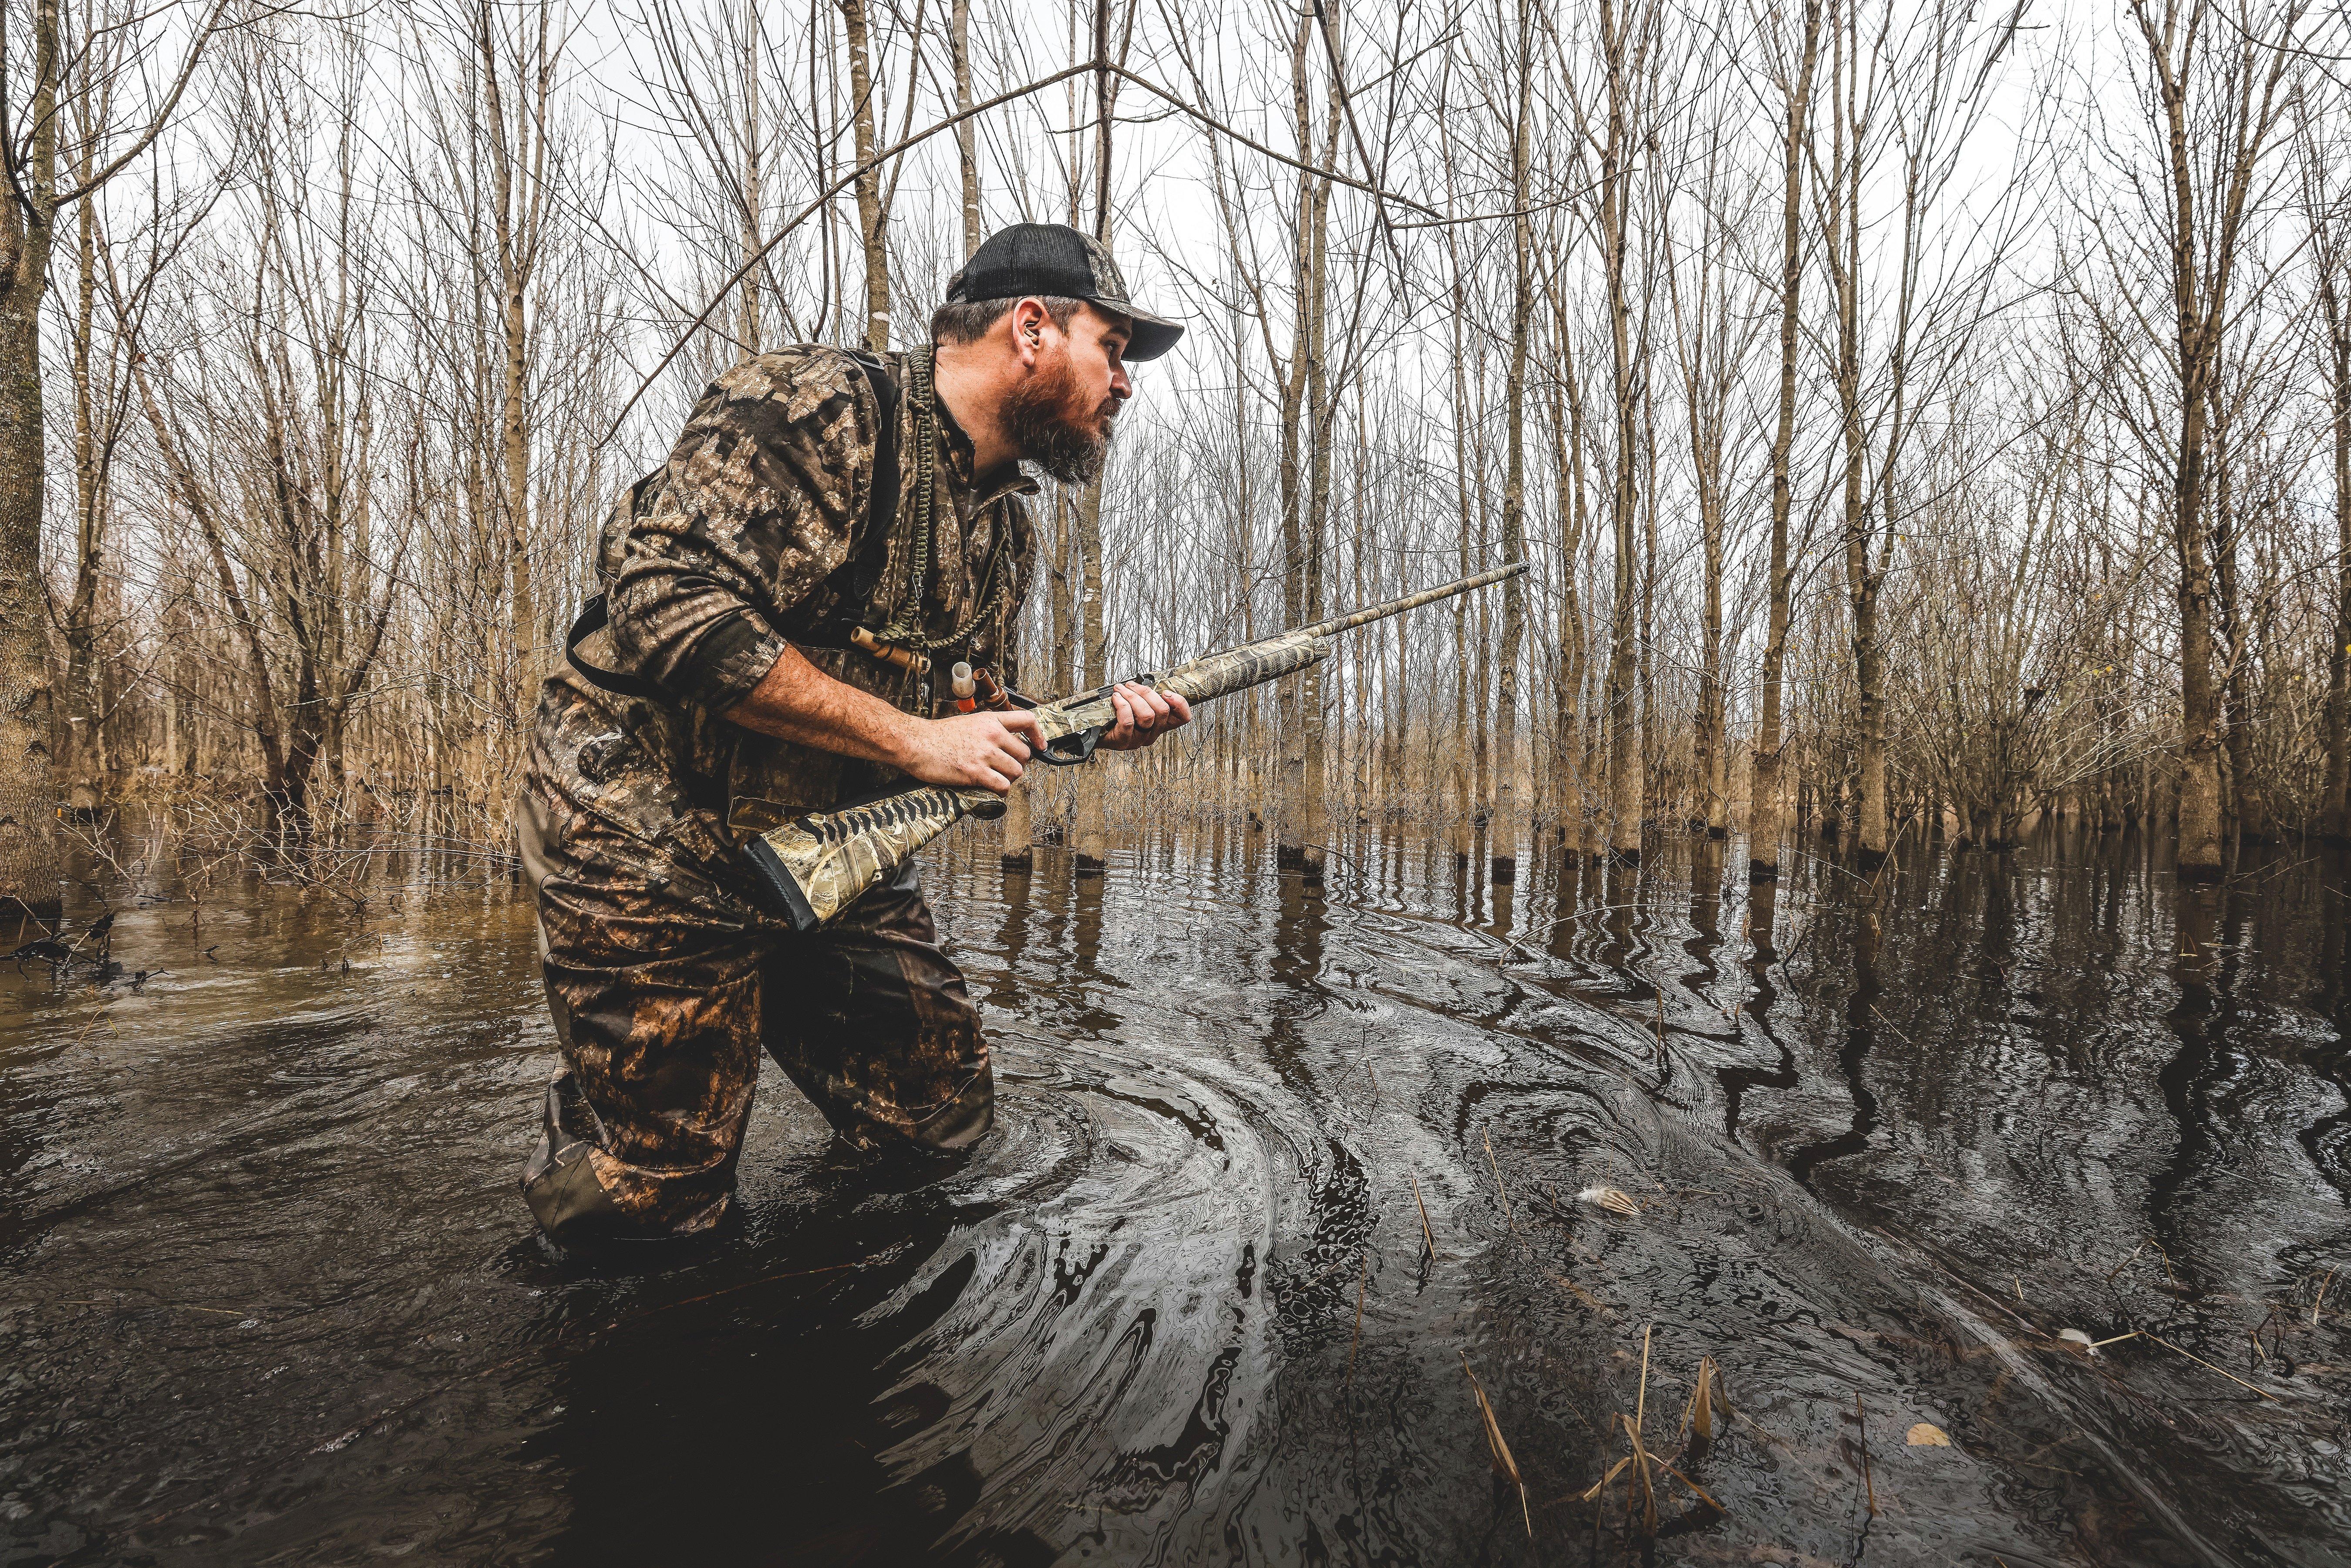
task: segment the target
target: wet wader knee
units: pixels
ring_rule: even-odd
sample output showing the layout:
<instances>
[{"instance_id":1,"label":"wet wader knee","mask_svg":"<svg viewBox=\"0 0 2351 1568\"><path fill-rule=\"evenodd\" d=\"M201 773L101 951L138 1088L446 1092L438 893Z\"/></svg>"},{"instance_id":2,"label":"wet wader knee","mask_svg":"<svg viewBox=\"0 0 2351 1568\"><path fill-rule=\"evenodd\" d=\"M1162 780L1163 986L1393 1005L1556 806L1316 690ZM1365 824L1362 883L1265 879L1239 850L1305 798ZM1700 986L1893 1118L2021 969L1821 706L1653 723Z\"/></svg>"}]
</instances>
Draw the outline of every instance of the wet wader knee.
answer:
<instances>
[{"instance_id":1,"label":"wet wader knee","mask_svg":"<svg viewBox=\"0 0 2351 1568\"><path fill-rule=\"evenodd\" d=\"M993 1124L993 1082L988 1051L961 970L938 948L936 930L914 866L908 865L893 883L870 892L819 932L781 939L762 971L762 1037L768 1051L848 1143L862 1149L908 1148L943 1154L959 1153L976 1144Z\"/></svg>"}]
</instances>

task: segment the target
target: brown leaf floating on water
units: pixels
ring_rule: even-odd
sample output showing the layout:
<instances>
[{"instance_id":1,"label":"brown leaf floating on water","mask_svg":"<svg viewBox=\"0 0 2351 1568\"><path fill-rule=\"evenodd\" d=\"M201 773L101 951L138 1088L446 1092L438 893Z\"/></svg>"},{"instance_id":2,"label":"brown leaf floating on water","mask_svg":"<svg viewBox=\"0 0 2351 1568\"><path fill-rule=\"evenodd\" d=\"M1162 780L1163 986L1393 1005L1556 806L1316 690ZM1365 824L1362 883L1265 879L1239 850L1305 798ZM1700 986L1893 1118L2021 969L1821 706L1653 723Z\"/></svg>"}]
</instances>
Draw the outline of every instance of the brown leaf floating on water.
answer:
<instances>
[{"instance_id":1,"label":"brown leaf floating on water","mask_svg":"<svg viewBox=\"0 0 2351 1568\"><path fill-rule=\"evenodd\" d=\"M1909 1428L1907 1437L1907 1446L1948 1448L1951 1446L1949 1437L1942 1429L1929 1423L1920 1421Z\"/></svg>"}]
</instances>

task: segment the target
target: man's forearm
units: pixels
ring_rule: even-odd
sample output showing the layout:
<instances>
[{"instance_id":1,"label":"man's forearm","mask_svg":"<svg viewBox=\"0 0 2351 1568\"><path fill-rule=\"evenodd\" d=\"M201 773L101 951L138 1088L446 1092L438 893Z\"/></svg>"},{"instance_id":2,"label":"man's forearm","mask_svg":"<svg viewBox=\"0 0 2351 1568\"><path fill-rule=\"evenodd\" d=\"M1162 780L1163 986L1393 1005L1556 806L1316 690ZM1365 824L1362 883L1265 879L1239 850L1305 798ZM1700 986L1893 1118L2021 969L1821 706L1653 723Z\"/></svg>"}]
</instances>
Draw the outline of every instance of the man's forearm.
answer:
<instances>
[{"instance_id":1,"label":"man's forearm","mask_svg":"<svg viewBox=\"0 0 2351 1568\"><path fill-rule=\"evenodd\" d=\"M748 696L720 716L730 722L763 734L864 760L903 767L909 754L909 727L920 722L878 698L824 674L794 648L787 646Z\"/></svg>"}]
</instances>

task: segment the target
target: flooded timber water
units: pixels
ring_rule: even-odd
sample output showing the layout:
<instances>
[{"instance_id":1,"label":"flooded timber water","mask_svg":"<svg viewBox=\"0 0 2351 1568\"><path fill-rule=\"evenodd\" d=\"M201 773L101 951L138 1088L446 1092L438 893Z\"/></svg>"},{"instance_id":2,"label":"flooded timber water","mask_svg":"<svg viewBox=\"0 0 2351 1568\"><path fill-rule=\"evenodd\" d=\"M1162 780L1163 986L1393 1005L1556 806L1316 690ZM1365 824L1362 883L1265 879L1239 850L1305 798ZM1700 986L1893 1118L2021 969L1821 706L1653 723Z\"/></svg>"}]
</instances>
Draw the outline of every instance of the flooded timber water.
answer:
<instances>
[{"instance_id":1,"label":"flooded timber water","mask_svg":"<svg viewBox=\"0 0 2351 1568\"><path fill-rule=\"evenodd\" d=\"M1637 873L1526 862L1515 889L1481 889L1440 845L1362 841L1309 893L1259 844L1205 834L1123 851L1105 879L1078 881L1058 851L1006 878L986 837L956 838L927 870L945 936L987 1011L999 1073L998 1129L961 1170L915 1180L844 1159L779 1072L767 1071L741 1166L741 1225L719 1242L612 1263L561 1260L537 1241L514 1185L553 1057L524 901L511 891L379 884L368 910L263 887L121 908L113 954L143 985L0 973L0 1562L47 1563L2342 1563L2351 1552L2351 1121L2346 865L2314 849L2251 850L2223 886L2181 889L2144 840L2049 831L2013 856L1910 852L1871 887L1819 857L1750 890L1742 845L1669 844ZM1600 1491L1635 1417L1656 1467L1654 1537L1633 1466ZM1702 1357L1720 1368L1708 1439L1689 1429ZM1525 1487L1498 1478L1480 1390ZM1611 1186L1637 1206L1625 1216L1578 1196Z\"/></svg>"}]
</instances>

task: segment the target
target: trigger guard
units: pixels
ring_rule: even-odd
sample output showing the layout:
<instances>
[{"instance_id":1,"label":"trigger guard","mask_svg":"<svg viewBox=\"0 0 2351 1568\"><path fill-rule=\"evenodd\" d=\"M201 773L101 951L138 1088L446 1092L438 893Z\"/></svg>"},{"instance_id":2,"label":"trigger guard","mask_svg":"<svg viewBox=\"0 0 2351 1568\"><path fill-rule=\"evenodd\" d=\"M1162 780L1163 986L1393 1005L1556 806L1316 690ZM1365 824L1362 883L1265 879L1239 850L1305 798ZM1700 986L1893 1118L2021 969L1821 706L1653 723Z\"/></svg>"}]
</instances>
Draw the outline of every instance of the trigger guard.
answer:
<instances>
[{"instance_id":1,"label":"trigger guard","mask_svg":"<svg viewBox=\"0 0 2351 1568\"><path fill-rule=\"evenodd\" d=\"M1037 754L1037 758L1053 766L1072 766L1083 764L1092 759L1104 732L1099 726L1056 738ZM1063 747L1075 747L1074 754L1063 750Z\"/></svg>"}]
</instances>

